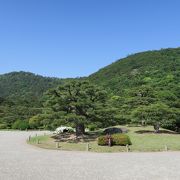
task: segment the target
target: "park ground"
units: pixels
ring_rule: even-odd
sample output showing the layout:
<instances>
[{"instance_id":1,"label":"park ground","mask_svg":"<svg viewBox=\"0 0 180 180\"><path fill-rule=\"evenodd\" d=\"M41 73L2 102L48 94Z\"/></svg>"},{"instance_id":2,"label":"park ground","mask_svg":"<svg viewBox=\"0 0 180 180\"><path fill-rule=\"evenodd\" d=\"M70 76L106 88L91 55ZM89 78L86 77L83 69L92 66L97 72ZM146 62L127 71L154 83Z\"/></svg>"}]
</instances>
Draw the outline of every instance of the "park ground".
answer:
<instances>
[{"instance_id":1,"label":"park ground","mask_svg":"<svg viewBox=\"0 0 180 180\"><path fill-rule=\"evenodd\" d=\"M128 147L130 152L146 152L171 151L179 151L180 149L180 134L176 134L175 132L167 130L161 128L159 133L154 133L154 130L152 126L140 127L132 127L120 126L123 128L129 129L127 134L130 138L132 143L132 145ZM87 151L87 147L89 146L89 151L94 152L126 152L127 148L124 146L114 146L110 147L104 146L98 146L97 141L98 136L101 134L102 130L98 130L100 131L88 132L84 137L84 138L78 141L76 140L73 141L69 139L70 134L61 135L60 137L58 137L53 134L48 135L36 136L32 137L28 143L42 148L51 149L65 150L76 151ZM65 136L65 137L62 138L62 136Z\"/></svg>"}]
</instances>

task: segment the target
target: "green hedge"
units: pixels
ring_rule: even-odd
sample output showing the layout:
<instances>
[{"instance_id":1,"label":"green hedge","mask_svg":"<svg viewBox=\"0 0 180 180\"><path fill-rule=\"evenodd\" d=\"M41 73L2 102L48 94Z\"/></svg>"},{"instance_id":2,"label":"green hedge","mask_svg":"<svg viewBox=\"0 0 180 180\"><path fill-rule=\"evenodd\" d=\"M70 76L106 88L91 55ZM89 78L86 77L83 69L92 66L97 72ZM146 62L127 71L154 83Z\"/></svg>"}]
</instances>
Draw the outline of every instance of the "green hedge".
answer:
<instances>
[{"instance_id":1,"label":"green hedge","mask_svg":"<svg viewBox=\"0 0 180 180\"><path fill-rule=\"evenodd\" d=\"M97 125L93 124L90 124L88 127L89 131L96 131L94 130L98 129Z\"/></svg>"},{"instance_id":2,"label":"green hedge","mask_svg":"<svg viewBox=\"0 0 180 180\"><path fill-rule=\"evenodd\" d=\"M98 145L104 146L108 145L108 137L106 136L100 136L98 139Z\"/></svg>"},{"instance_id":3,"label":"green hedge","mask_svg":"<svg viewBox=\"0 0 180 180\"><path fill-rule=\"evenodd\" d=\"M12 130L13 129L25 130L29 128L29 125L27 121L24 121L18 120L14 122L12 126Z\"/></svg>"},{"instance_id":4,"label":"green hedge","mask_svg":"<svg viewBox=\"0 0 180 180\"><path fill-rule=\"evenodd\" d=\"M120 146L131 145L132 144L130 139L128 135L124 134L114 134L113 136L112 134L113 144L114 145L122 145Z\"/></svg>"},{"instance_id":5,"label":"green hedge","mask_svg":"<svg viewBox=\"0 0 180 180\"><path fill-rule=\"evenodd\" d=\"M112 144L112 145L116 145L123 146L130 145L132 144L130 139L128 135L124 134L114 134L111 136ZM106 135L104 136L100 136L98 139L98 145L104 146L108 145L108 141L109 137Z\"/></svg>"}]
</instances>

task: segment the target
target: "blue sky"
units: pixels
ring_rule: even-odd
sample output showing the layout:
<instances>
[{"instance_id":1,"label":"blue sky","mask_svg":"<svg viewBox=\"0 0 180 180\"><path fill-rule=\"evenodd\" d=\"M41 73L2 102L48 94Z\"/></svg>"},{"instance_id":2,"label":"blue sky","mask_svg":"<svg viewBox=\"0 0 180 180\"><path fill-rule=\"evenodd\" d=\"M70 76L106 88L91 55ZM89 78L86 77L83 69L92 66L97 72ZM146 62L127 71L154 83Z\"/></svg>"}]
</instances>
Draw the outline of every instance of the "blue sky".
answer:
<instances>
[{"instance_id":1,"label":"blue sky","mask_svg":"<svg viewBox=\"0 0 180 180\"><path fill-rule=\"evenodd\" d=\"M180 0L0 0L0 74L15 71L28 71L47 76L62 77L73 77L86 76L109 64L118 59L133 53L148 50L180 46Z\"/></svg>"}]
</instances>

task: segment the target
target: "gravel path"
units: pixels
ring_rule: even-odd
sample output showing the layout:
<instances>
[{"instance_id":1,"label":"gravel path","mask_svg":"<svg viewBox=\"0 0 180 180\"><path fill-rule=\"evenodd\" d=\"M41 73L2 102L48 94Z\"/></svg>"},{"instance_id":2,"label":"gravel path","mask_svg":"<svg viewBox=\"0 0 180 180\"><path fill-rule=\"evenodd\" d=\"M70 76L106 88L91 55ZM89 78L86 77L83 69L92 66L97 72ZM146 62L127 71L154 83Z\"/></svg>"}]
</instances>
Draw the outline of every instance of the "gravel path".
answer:
<instances>
[{"instance_id":1,"label":"gravel path","mask_svg":"<svg viewBox=\"0 0 180 180\"><path fill-rule=\"evenodd\" d=\"M30 134L35 136L36 132L23 132L16 131L12 132L4 131L0 131L0 180L180 180L180 152L143 153L104 153L100 154L96 153L76 152L72 152L49 150L42 149L26 144L26 140ZM44 132L37 132L39 134Z\"/></svg>"}]
</instances>

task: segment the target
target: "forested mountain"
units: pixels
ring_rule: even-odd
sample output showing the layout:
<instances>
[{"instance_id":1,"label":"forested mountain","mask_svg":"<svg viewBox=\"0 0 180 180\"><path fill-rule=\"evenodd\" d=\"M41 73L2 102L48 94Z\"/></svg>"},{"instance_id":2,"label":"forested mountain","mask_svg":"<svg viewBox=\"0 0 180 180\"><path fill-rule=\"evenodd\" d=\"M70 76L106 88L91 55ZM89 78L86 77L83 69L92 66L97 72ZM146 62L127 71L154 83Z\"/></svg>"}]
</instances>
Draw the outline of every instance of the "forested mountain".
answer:
<instances>
[{"instance_id":1,"label":"forested mountain","mask_svg":"<svg viewBox=\"0 0 180 180\"><path fill-rule=\"evenodd\" d=\"M180 48L176 48L172 49L164 49L157 51L150 51L134 54L117 61L93 74L88 77L81 79L85 79L95 84L102 87L109 92L109 103L113 110L114 117L112 123L112 124L144 122L152 124L152 121L159 122L171 129L175 129L176 126L180 127L180 52ZM41 101L43 96L43 93L50 89L67 82L71 81L73 79L61 79L44 77L25 72L14 72L3 75L0 75L0 127L11 127L14 122L18 120L26 120L27 123L31 117L40 113L42 113L43 106ZM35 121L38 121L37 115L35 119ZM44 126L42 122L40 126Z\"/></svg>"},{"instance_id":2,"label":"forested mountain","mask_svg":"<svg viewBox=\"0 0 180 180\"><path fill-rule=\"evenodd\" d=\"M50 88L55 87L59 84L62 83L62 80L57 78L53 78L45 77L33 74L34 73L24 72L11 72L13 73L3 74L5 75L0 75L0 97L4 98L10 101L17 102L25 103L30 105L33 106L40 105L38 104L44 92L45 92Z\"/></svg>"},{"instance_id":3,"label":"forested mountain","mask_svg":"<svg viewBox=\"0 0 180 180\"><path fill-rule=\"evenodd\" d=\"M139 87L143 85L148 85L154 88L161 89L161 88L172 91L172 85L174 89L175 87L176 96L180 97L177 91L179 81L180 71L180 48L173 49L163 49L159 51L149 51L135 54L119 60L93 74L89 76L89 79L95 83L109 89L117 94L120 94L128 89Z\"/></svg>"},{"instance_id":4,"label":"forested mountain","mask_svg":"<svg viewBox=\"0 0 180 180\"><path fill-rule=\"evenodd\" d=\"M29 118L33 116L42 112L42 101L43 93L44 93L49 89L57 86L63 83L64 80L63 80L56 78L50 78L37 75L27 72L11 72L13 73L9 73L2 75L0 75L0 128L11 128L14 122L17 121L21 121L28 122Z\"/></svg>"},{"instance_id":5,"label":"forested mountain","mask_svg":"<svg viewBox=\"0 0 180 180\"><path fill-rule=\"evenodd\" d=\"M144 121L148 122L157 121L163 124L169 128L173 129L177 126L180 127L180 117L179 119L180 111L180 48L175 48L173 49L163 49L159 51L149 51L135 54L131 55L112 64L100 70L96 73L92 74L89 78L92 82L102 86L107 90L113 94L112 98L114 107L118 108L120 118L126 122L135 122Z\"/></svg>"}]
</instances>

